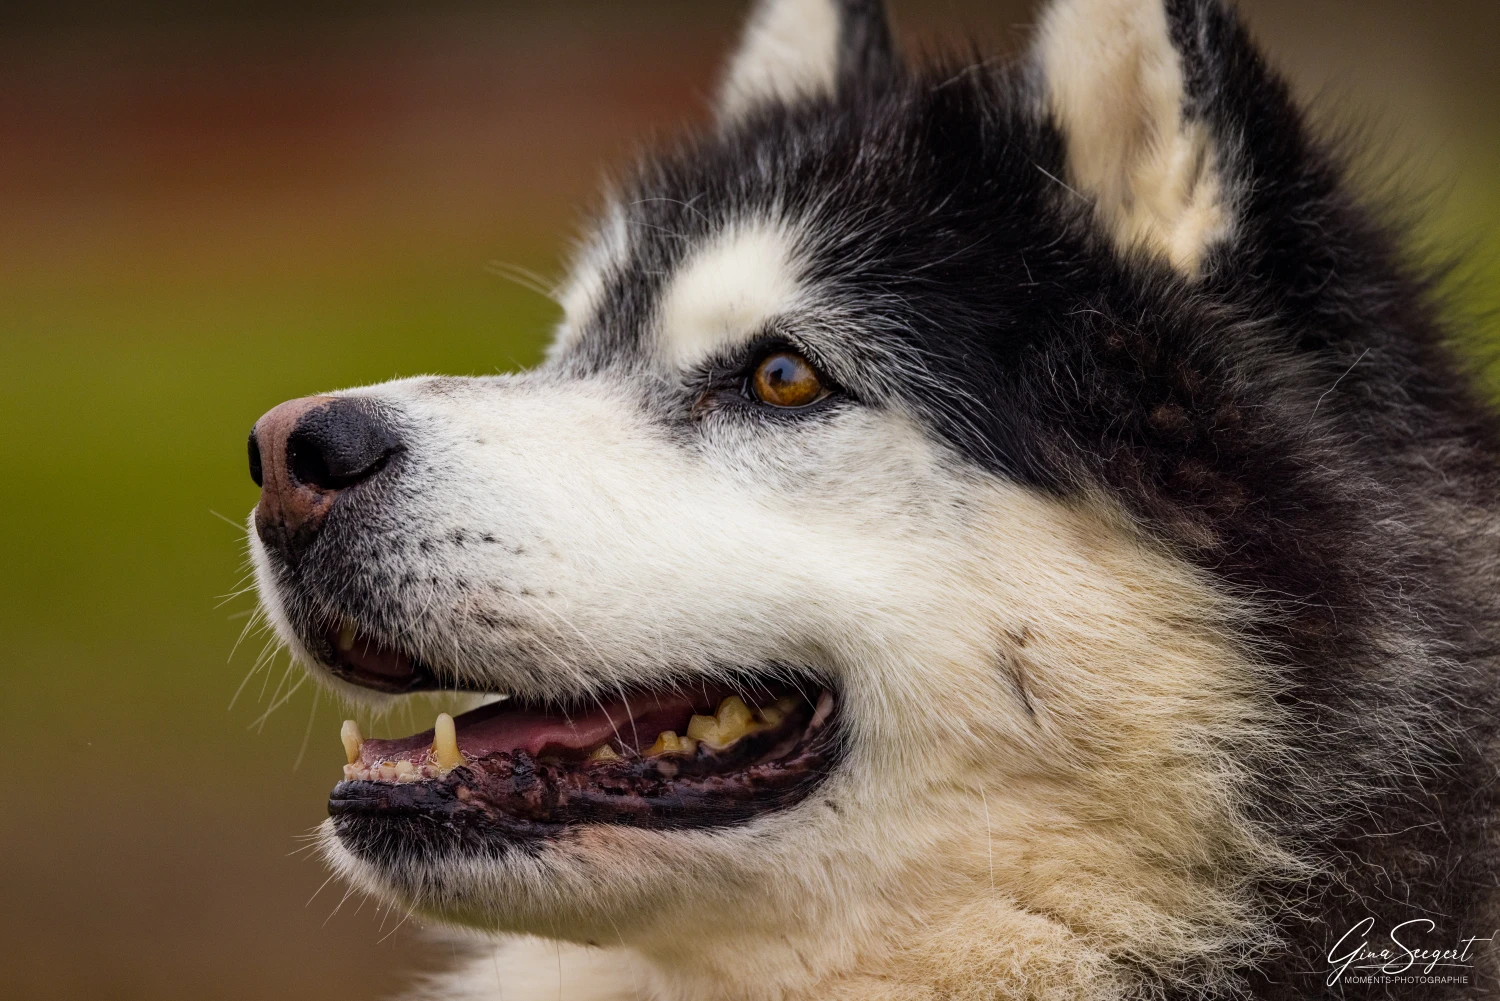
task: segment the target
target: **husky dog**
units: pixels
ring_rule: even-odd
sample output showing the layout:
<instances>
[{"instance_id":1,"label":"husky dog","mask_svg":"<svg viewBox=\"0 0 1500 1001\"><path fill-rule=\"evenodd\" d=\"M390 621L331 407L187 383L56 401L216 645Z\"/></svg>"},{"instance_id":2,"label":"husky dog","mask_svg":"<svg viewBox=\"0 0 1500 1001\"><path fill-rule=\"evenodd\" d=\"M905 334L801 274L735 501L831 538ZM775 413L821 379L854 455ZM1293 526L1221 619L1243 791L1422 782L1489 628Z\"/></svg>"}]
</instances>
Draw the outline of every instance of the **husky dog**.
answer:
<instances>
[{"instance_id":1,"label":"husky dog","mask_svg":"<svg viewBox=\"0 0 1500 1001\"><path fill-rule=\"evenodd\" d=\"M1449 349L1431 278L1365 205L1223 0L1054 0L1023 60L914 67L897 52L879 0L764 0L727 72L713 126L648 160L614 190L561 295L566 311L544 365L516 376L411 379L282 404L257 422L249 448L260 495L251 541L263 604L293 655L329 689L379 702L434 688L505 697L404 740L364 740L351 722L322 848L354 886L437 921L487 932L467 968L426 988L432 998L737 1000L1493 996L1496 905L1497 422Z\"/></svg>"}]
</instances>

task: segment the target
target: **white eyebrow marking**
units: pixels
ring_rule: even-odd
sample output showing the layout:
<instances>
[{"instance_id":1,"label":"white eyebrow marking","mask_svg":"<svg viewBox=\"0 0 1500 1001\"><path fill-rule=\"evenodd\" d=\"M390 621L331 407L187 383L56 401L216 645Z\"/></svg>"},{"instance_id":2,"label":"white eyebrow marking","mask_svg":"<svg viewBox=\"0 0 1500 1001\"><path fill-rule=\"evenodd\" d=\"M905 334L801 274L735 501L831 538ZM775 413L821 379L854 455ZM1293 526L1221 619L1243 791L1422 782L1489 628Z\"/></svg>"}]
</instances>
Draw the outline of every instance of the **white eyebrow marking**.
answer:
<instances>
[{"instance_id":1,"label":"white eyebrow marking","mask_svg":"<svg viewBox=\"0 0 1500 1001\"><path fill-rule=\"evenodd\" d=\"M604 297L605 282L612 269L620 266L627 260L629 251L629 225L624 208L617 202L612 201L604 217L593 232L576 252L570 275L559 291L556 298L563 308L564 314L549 348L549 357L560 355L577 339L579 330L600 306Z\"/></svg>"},{"instance_id":2,"label":"white eyebrow marking","mask_svg":"<svg viewBox=\"0 0 1500 1001\"><path fill-rule=\"evenodd\" d=\"M672 367L688 367L729 346L746 341L760 332L768 321L799 306L805 297L794 252L795 236L783 222L761 221L735 224L689 255L667 285L661 299L659 341L661 355Z\"/></svg>"}]
</instances>

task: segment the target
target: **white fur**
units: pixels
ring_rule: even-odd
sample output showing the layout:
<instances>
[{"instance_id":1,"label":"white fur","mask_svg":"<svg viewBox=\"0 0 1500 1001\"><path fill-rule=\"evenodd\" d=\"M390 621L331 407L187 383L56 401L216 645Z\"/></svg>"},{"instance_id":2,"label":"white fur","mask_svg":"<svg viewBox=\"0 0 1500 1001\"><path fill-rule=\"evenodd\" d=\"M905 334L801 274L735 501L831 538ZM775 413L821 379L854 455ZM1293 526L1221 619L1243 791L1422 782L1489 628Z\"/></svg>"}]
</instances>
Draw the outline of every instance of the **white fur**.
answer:
<instances>
[{"instance_id":1,"label":"white fur","mask_svg":"<svg viewBox=\"0 0 1500 1001\"><path fill-rule=\"evenodd\" d=\"M717 235L713 241L693 253L668 284L660 308L660 350L669 367L685 369L763 332L768 323L800 306L803 296L795 254L795 235L787 225L769 221L740 223Z\"/></svg>"},{"instance_id":2,"label":"white fur","mask_svg":"<svg viewBox=\"0 0 1500 1001\"><path fill-rule=\"evenodd\" d=\"M725 118L735 118L758 103L776 99L788 101L832 92L836 83L839 51L840 15L834 0L764 0L752 19L722 87L719 101L720 113Z\"/></svg>"},{"instance_id":3,"label":"white fur","mask_svg":"<svg viewBox=\"0 0 1500 1001\"><path fill-rule=\"evenodd\" d=\"M407 997L412 1001L510 1001L573 999L596 1001L639 1001L649 996L649 980L628 954L618 949L608 950L531 937L517 937L480 945L460 942L452 944L469 955L459 968L447 974L427 977Z\"/></svg>"},{"instance_id":4,"label":"white fur","mask_svg":"<svg viewBox=\"0 0 1500 1001\"><path fill-rule=\"evenodd\" d=\"M610 274L625 265L629 249L629 224L624 207L616 200L611 199L602 221L577 250L570 276L556 298L565 313L549 350L549 357L561 353L579 337L583 327L598 310Z\"/></svg>"},{"instance_id":5,"label":"white fur","mask_svg":"<svg viewBox=\"0 0 1500 1001\"><path fill-rule=\"evenodd\" d=\"M1233 218L1212 138L1204 124L1183 115L1184 83L1180 59L1171 42L1162 0L1056 0L1043 19L1037 48L1051 111L1067 139L1069 182L1094 200L1098 216L1122 249L1142 248L1161 255L1182 273L1195 275L1207 249L1228 237Z\"/></svg>"},{"instance_id":6,"label":"white fur","mask_svg":"<svg viewBox=\"0 0 1500 1001\"><path fill-rule=\"evenodd\" d=\"M861 409L788 441L726 424L702 428L703 447L689 450L655 431L622 382L554 380L546 374L473 382L414 380L377 389L421 428L432 480L408 486L421 505L408 513L437 539L456 529L490 532L523 551L449 550L387 571L415 570L437 582L417 597L408 632L423 654L503 689L554 695L662 680L665 670L712 676L720 664L795 663L820 669L839 683L849 738L848 760L814 800L737 828L667 833L621 828L581 828L536 857L436 865L415 857L398 871L372 869L327 837L328 857L357 886L436 916L492 929L627 947L651 985L647 996L678 1000L861 997L860 976L877 975L911 992L941 981L956 949L981 978L1025 969L1015 997L1105 996L1128 985L1106 959L1126 954L1170 962L1211 952L1228 928L1241 935L1254 924L1233 893L1238 880L1277 861L1233 815L1238 777L1213 748L1266 726L1271 709L1254 698L1254 670L1222 636L1235 611L1181 564L1147 544L1104 502L1059 502L962 466L901 415ZM485 610L514 623L497 630L475 624ZM1198 859L1227 864L1206 880Z\"/></svg>"}]
</instances>

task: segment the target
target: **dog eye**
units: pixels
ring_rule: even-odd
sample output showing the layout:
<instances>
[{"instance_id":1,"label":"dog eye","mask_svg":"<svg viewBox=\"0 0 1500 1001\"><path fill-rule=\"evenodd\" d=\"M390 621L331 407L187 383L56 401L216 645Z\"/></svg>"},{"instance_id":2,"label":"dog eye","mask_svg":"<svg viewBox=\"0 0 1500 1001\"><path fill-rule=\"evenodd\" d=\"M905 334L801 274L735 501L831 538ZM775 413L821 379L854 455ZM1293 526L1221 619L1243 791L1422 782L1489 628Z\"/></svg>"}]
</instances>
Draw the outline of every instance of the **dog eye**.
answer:
<instances>
[{"instance_id":1,"label":"dog eye","mask_svg":"<svg viewBox=\"0 0 1500 1001\"><path fill-rule=\"evenodd\" d=\"M797 408L816 402L829 394L817 372L809 362L799 354L787 351L780 351L764 357L756 367L750 381L750 387L756 399L769 405L781 408Z\"/></svg>"}]
</instances>

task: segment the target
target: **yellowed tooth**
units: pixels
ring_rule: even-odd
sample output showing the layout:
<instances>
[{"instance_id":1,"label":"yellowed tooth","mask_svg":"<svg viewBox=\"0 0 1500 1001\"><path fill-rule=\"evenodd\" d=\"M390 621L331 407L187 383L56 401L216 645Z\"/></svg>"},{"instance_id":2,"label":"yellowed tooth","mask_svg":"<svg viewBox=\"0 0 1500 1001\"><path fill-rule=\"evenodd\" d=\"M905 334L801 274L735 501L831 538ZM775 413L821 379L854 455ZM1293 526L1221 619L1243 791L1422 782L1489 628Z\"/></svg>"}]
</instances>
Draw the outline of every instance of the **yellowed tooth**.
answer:
<instances>
[{"instance_id":1,"label":"yellowed tooth","mask_svg":"<svg viewBox=\"0 0 1500 1001\"><path fill-rule=\"evenodd\" d=\"M456 728L452 717L446 713L440 713L437 718L434 729L434 737L432 752L436 763L442 770L447 771L466 763L466 759L458 747L456 739Z\"/></svg>"},{"instance_id":2,"label":"yellowed tooth","mask_svg":"<svg viewBox=\"0 0 1500 1001\"><path fill-rule=\"evenodd\" d=\"M712 745L718 743L718 721L714 716L694 715L689 720L686 730L687 735L695 740L707 742Z\"/></svg>"},{"instance_id":3,"label":"yellowed tooth","mask_svg":"<svg viewBox=\"0 0 1500 1001\"><path fill-rule=\"evenodd\" d=\"M337 640L337 647L340 652L347 652L353 649L357 632L356 624L351 620L345 618L341 624Z\"/></svg>"},{"instance_id":4,"label":"yellowed tooth","mask_svg":"<svg viewBox=\"0 0 1500 1001\"><path fill-rule=\"evenodd\" d=\"M737 696L730 696L722 701L717 711L716 716L722 728L730 728L742 731L754 724L753 711Z\"/></svg>"},{"instance_id":5,"label":"yellowed tooth","mask_svg":"<svg viewBox=\"0 0 1500 1001\"><path fill-rule=\"evenodd\" d=\"M611 761L620 760L620 756L607 742L593 750L588 757L588 760L593 762L604 761Z\"/></svg>"},{"instance_id":6,"label":"yellowed tooth","mask_svg":"<svg viewBox=\"0 0 1500 1001\"><path fill-rule=\"evenodd\" d=\"M723 749L747 734L762 728L762 724L758 724L751 709L738 696L730 696L722 701L715 717L693 716L689 723L688 735L717 749Z\"/></svg>"},{"instance_id":7,"label":"yellowed tooth","mask_svg":"<svg viewBox=\"0 0 1500 1001\"><path fill-rule=\"evenodd\" d=\"M643 753L647 756L658 756L666 754L683 754L690 755L696 752L698 742L690 737L679 737L675 731L661 731L653 745Z\"/></svg>"},{"instance_id":8,"label":"yellowed tooth","mask_svg":"<svg viewBox=\"0 0 1500 1001\"><path fill-rule=\"evenodd\" d=\"M363 739L357 723L352 719L343 721L340 736L346 753L348 764L355 764L359 759Z\"/></svg>"},{"instance_id":9,"label":"yellowed tooth","mask_svg":"<svg viewBox=\"0 0 1500 1001\"><path fill-rule=\"evenodd\" d=\"M414 765L410 760L403 759L396 762L396 776L398 781L403 782L408 782L415 781L418 777L417 771Z\"/></svg>"},{"instance_id":10,"label":"yellowed tooth","mask_svg":"<svg viewBox=\"0 0 1500 1001\"><path fill-rule=\"evenodd\" d=\"M774 704L756 709L756 715L761 722L768 727L774 727L783 721L787 714L796 708L797 702L795 698L789 696L778 699Z\"/></svg>"}]
</instances>

